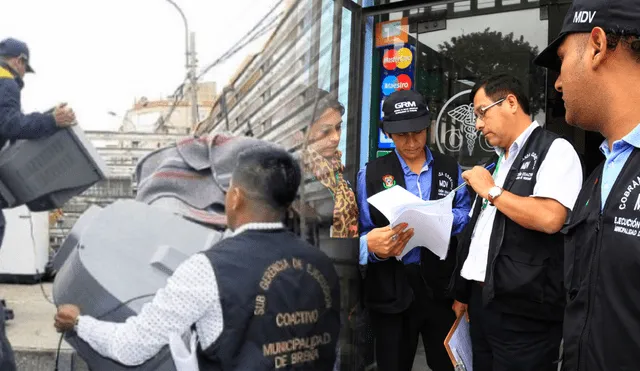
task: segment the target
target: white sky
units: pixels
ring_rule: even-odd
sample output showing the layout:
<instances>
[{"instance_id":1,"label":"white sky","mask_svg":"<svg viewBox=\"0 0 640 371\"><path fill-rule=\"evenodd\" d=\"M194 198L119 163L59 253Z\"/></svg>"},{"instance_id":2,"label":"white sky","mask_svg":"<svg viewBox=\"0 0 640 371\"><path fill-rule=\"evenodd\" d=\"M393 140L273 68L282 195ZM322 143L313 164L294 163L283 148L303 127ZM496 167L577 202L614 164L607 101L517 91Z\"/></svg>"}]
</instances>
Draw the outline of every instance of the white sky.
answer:
<instances>
[{"instance_id":1,"label":"white sky","mask_svg":"<svg viewBox=\"0 0 640 371\"><path fill-rule=\"evenodd\" d=\"M22 95L24 113L36 110L45 110L62 101L68 102L76 112L80 125L86 130L111 130L118 127L122 119L107 115L108 110L122 115L133 105L135 98L146 96L150 99L160 98L172 93L186 75L185 58L184 26L178 11L165 0L22 0L13 2L3 1L0 38L13 37L23 40L29 45L32 65L37 74L27 74ZM275 4L277 0L175 0L185 13L191 31L195 31L198 63L198 72L232 46L256 24ZM213 70L200 81L216 81L220 92L240 63L250 52L260 50L265 40L264 36L259 42L241 51L226 63Z\"/></svg>"}]
</instances>

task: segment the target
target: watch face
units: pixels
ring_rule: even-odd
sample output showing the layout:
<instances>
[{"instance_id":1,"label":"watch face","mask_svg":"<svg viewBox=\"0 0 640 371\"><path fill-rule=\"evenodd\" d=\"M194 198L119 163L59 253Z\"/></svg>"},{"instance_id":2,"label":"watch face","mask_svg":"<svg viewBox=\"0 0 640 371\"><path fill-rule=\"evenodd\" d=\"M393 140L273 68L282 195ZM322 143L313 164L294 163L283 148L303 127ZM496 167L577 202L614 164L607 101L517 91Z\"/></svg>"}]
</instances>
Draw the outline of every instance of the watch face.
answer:
<instances>
[{"instance_id":1,"label":"watch face","mask_svg":"<svg viewBox=\"0 0 640 371\"><path fill-rule=\"evenodd\" d=\"M494 198L501 194L501 189L498 187L492 187L489 192L489 196L492 198Z\"/></svg>"}]
</instances>

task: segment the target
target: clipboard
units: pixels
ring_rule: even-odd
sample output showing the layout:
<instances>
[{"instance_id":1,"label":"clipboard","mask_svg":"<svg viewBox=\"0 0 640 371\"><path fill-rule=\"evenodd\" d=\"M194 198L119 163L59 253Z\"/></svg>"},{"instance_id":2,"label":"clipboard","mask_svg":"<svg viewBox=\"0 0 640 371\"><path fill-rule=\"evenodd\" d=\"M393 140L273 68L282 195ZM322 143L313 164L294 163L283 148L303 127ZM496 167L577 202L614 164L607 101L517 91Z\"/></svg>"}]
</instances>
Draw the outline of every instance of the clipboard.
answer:
<instances>
[{"instance_id":1,"label":"clipboard","mask_svg":"<svg viewBox=\"0 0 640 371\"><path fill-rule=\"evenodd\" d=\"M469 331L468 313L466 313L457 318L444 341L444 345L454 367L455 371L473 371L472 361L471 342Z\"/></svg>"}]
</instances>

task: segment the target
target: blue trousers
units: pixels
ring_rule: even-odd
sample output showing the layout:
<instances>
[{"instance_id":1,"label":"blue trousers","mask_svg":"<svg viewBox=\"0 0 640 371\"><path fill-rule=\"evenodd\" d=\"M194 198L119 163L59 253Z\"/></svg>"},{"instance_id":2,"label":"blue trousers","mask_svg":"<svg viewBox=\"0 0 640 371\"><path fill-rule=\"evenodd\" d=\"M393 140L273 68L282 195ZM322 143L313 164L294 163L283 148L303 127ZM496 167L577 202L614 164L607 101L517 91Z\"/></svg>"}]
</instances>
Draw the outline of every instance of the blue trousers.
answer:
<instances>
[{"instance_id":1,"label":"blue trousers","mask_svg":"<svg viewBox=\"0 0 640 371\"><path fill-rule=\"evenodd\" d=\"M3 306L0 303L0 371L16 371L15 357L14 356L13 350L6 335L5 328L5 315ZM5 228L4 222L0 227L0 246L3 239Z\"/></svg>"}]
</instances>

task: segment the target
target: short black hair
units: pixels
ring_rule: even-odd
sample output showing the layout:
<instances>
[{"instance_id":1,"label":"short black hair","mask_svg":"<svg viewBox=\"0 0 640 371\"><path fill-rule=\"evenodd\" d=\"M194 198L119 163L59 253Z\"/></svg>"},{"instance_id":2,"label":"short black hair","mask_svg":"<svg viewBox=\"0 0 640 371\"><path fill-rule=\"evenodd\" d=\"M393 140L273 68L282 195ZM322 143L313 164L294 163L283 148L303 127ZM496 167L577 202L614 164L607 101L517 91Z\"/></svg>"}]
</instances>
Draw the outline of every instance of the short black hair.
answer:
<instances>
[{"instance_id":1,"label":"short black hair","mask_svg":"<svg viewBox=\"0 0 640 371\"><path fill-rule=\"evenodd\" d=\"M232 181L234 186L239 186L248 193L249 198L256 200L276 211L282 212L288 208L296 198L301 179L301 169L298 163L289 152L274 145L265 145L246 149L238 155L237 165L232 174Z\"/></svg>"},{"instance_id":2,"label":"short black hair","mask_svg":"<svg viewBox=\"0 0 640 371\"><path fill-rule=\"evenodd\" d=\"M345 114L345 108L339 101L335 93L331 93L325 90L316 88L312 88L307 91L307 100L312 107L315 103L315 110L311 124L315 123L328 109L334 109L339 112L341 116Z\"/></svg>"},{"instance_id":3,"label":"short black hair","mask_svg":"<svg viewBox=\"0 0 640 371\"><path fill-rule=\"evenodd\" d=\"M476 83L472 89L470 96L471 103L473 103L474 97L481 88L484 88L486 95L494 101L504 98L509 94L513 94L516 98L524 113L528 115L531 115L529 98L521 81L514 76L507 74L497 74L488 77Z\"/></svg>"},{"instance_id":4,"label":"short black hair","mask_svg":"<svg viewBox=\"0 0 640 371\"><path fill-rule=\"evenodd\" d=\"M607 41L607 49L615 50L618 45L623 44L627 47L634 57L639 64L640 62L640 37L639 32L635 31L619 30L610 29L606 30L605 29Z\"/></svg>"}]
</instances>

